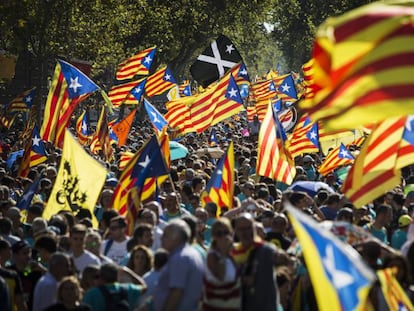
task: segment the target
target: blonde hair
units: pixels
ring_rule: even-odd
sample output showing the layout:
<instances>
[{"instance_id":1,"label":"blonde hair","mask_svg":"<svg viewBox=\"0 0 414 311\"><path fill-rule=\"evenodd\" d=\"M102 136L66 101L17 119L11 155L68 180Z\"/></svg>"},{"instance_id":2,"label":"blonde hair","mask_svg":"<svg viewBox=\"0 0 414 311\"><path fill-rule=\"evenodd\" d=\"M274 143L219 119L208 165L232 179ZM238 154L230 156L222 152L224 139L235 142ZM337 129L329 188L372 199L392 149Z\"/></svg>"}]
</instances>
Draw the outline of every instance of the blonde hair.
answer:
<instances>
[{"instance_id":1,"label":"blonde hair","mask_svg":"<svg viewBox=\"0 0 414 311\"><path fill-rule=\"evenodd\" d=\"M81 301L83 293L83 290L77 277L73 276L65 276L60 282L58 286L57 293L57 300L58 302L62 302L63 300L62 296L63 286L66 284L72 284L75 286L77 293L77 297L79 302Z\"/></svg>"}]
</instances>

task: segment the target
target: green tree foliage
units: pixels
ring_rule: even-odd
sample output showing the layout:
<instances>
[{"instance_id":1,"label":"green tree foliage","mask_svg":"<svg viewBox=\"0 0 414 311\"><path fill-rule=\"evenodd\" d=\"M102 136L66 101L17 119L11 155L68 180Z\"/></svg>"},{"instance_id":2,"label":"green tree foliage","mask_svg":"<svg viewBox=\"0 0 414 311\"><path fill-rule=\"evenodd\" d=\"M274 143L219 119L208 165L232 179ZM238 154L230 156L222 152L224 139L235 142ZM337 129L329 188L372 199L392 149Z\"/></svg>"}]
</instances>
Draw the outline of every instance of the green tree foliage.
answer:
<instances>
[{"instance_id":1,"label":"green tree foliage","mask_svg":"<svg viewBox=\"0 0 414 311\"><path fill-rule=\"evenodd\" d=\"M241 53L245 56L247 65L256 70L263 69L265 61L269 66L271 57L275 55L275 45L269 45L272 41L263 26L273 5L274 0L260 0L250 1L236 0L230 1L210 0L71 0L12 0L0 2L1 21L0 48L17 55L29 50L36 62L63 57L69 59L81 59L93 62L92 76L99 82L111 84L117 63L143 49L156 45L157 49L156 67L161 64L169 64L179 78L188 75L188 68L195 58L219 33L223 33L234 40ZM260 49L266 51L262 55Z\"/></svg>"},{"instance_id":2,"label":"green tree foliage","mask_svg":"<svg viewBox=\"0 0 414 311\"><path fill-rule=\"evenodd\" d=\"M299 71L302 65L311 58L311 52L313 44L313 39L318 26L330 16L336 16L370 2L370 0L332 0L328 1L308 0L297 0L287 1L277 0L272 13L273 23L275 27L273 33L274 40L278 42L278 47L282 52L288 65L292 70Z\"/></svg>"}]
</instances>

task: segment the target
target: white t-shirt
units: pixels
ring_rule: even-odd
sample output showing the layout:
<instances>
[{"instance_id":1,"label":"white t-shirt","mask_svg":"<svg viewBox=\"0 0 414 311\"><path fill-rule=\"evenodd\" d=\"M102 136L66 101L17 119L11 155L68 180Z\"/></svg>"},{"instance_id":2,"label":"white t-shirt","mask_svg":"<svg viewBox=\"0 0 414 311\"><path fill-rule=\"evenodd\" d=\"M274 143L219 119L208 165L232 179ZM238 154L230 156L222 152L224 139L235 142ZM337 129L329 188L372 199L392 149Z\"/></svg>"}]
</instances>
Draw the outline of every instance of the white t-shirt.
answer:
<instances>
[{"instance_id":1,"label":"white t-shirt","mask_svg":"<svg viewBox=\"0 0 414 311\"><path fill-rule=\"evenodd\" d=\"M83 271L87 265L96 265L100 266L101 262L99 258L95 255L87 250L84 250L84 252L81 256L77 257L74 256L74 254L71 254L71 258L72 257L77 271L82 275Z\"/></svg>"},{"instance_id":2,"label":"white t-shirt","mask_svg":"<svg viewBox=\"0 0 414 311\"><path fill-rule=\"evenodd\" d=\"M123 240L125 241L120 242L112 241L112 244L106 254L104 252L107 244L109 240L105 240L102 244L101 249L101 253L113 260L113 261L121 266L122 260L127 254L127 239Z\"/></svg>"}]
</instances>

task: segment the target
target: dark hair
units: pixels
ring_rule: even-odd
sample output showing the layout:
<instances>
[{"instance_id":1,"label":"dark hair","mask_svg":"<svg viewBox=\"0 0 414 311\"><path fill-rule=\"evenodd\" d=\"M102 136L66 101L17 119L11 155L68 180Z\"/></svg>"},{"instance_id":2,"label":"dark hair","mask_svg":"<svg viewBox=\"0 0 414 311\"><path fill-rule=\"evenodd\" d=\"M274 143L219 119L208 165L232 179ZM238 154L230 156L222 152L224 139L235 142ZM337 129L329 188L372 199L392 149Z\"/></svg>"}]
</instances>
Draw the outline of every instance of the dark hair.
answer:
<instances>
[{"instance_id":1,"label":"dark hair","mask_svg":"<svg viewBox=\"0 0 414 311\"><path fill-rule=\"evenodd\" d=\"M50 235L43 235L36 239L35 245L34 243L34 248L38 250L39 249L44 249L49 252L51 253L55 253L57 250L57 240L53 237Z\"/></svg>"},{"instance_id":2,"label":"dark hair","mask_svg":"<svg viewBox=\"0 0 414 311\"><path fill-rule=\"evenodd\" d=\"M116 264L112 263L107 263L102 265L99 272L102 279L105 283L114 283L117 281L118 277L118 267Z\"/></svg>"},{"instance_id":3,"label":"dark hair","mask_svg":"<svg viewBox=\"0 0 414 311\"><path fill-rule=\"evenodd\" d=\"M168 251L164 250L166 249L159 248L154 254L154 269L159 270L167 263L169 255Z\"/></svg>"},{"instance_id":4,"label":"dark hair","mask_svg":"<svg viewBox=\"0 0 414 311\"><path fill-rule=\"evenodd\" d=\"M111 219L116 217L119 216L119 212L113 209L109 209L111 210L105 210L102 215L102 219L101 221L107 226L111 225L110 224Z\"/></svg>"},{"instance_id":5,"label":"dark hair","mask_svg":"<svg viewBox=\"0 0 414 311\"><path fill-rule=\"evenodd\" d=\"M192 241L195 237L196 233L196 229L197 219L195 216L191 215L185 215L181 217L183 221L184 220L187 223L190 228L191 232L190 241Z\"/></svg>"},{"instance_id":6,"label":"dark hair","mask_svg":"<svg viewBox=\"0 0 414 311\"><path fill-rule=\"evenodd\" d=\"M122 216L117 216L112 218L111 217L110 223L115 223L122 228L125 228L127 225L125 218Z\"/></svg>"},{"instance_id":7,"label":"dark hair","mask_svg":"<svg viewBox=\"0 0 414 311\"><path fill-rule=\"evenodd\" d=\"M79 233L86 235L86 234L88 230L88 229L85 225L81 224L78 224L74 225L71 229L70 233L71 235Z\"/></svg>"},{"instance_id":8,"label":"dark hair","mask_svg":"<svg viewBox=\"0 0 414 311\"><path fill-rule=\"evenodd\" d=\"M150 231L150 233L153 229L153 228L150 224L144 223L140 223L134 230L133 237L136 241L138 238L142 238L142 237L144 233Z\"/></svg>"}]
</instances>

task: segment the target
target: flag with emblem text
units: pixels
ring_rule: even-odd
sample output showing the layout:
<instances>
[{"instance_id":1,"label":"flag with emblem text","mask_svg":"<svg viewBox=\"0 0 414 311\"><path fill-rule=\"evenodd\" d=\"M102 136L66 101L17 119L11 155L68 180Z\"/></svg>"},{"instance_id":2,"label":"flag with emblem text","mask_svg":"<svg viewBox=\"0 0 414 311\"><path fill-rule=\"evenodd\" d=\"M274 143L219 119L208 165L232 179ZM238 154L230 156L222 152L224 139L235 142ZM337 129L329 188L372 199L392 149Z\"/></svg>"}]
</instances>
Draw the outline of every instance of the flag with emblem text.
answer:
<instances>
[{"instance_id":1,"label":"flag with emblem text","mask_svg":"<svg viewBox=\"0 0 414 311\"><path fill-rule=\"evenodd\" d=\"M107 171L103 165L88 154L72 135L68 129L65 133L63 150L58 173L50 196L44 211L42 217L47 220L60 211L65 210L70 211L76 215L80 208L88 209L91 212L94 229L98 227L98 223L94 215L94 211L96 203L106 179Z\"/></svg>"}]
</instances>

